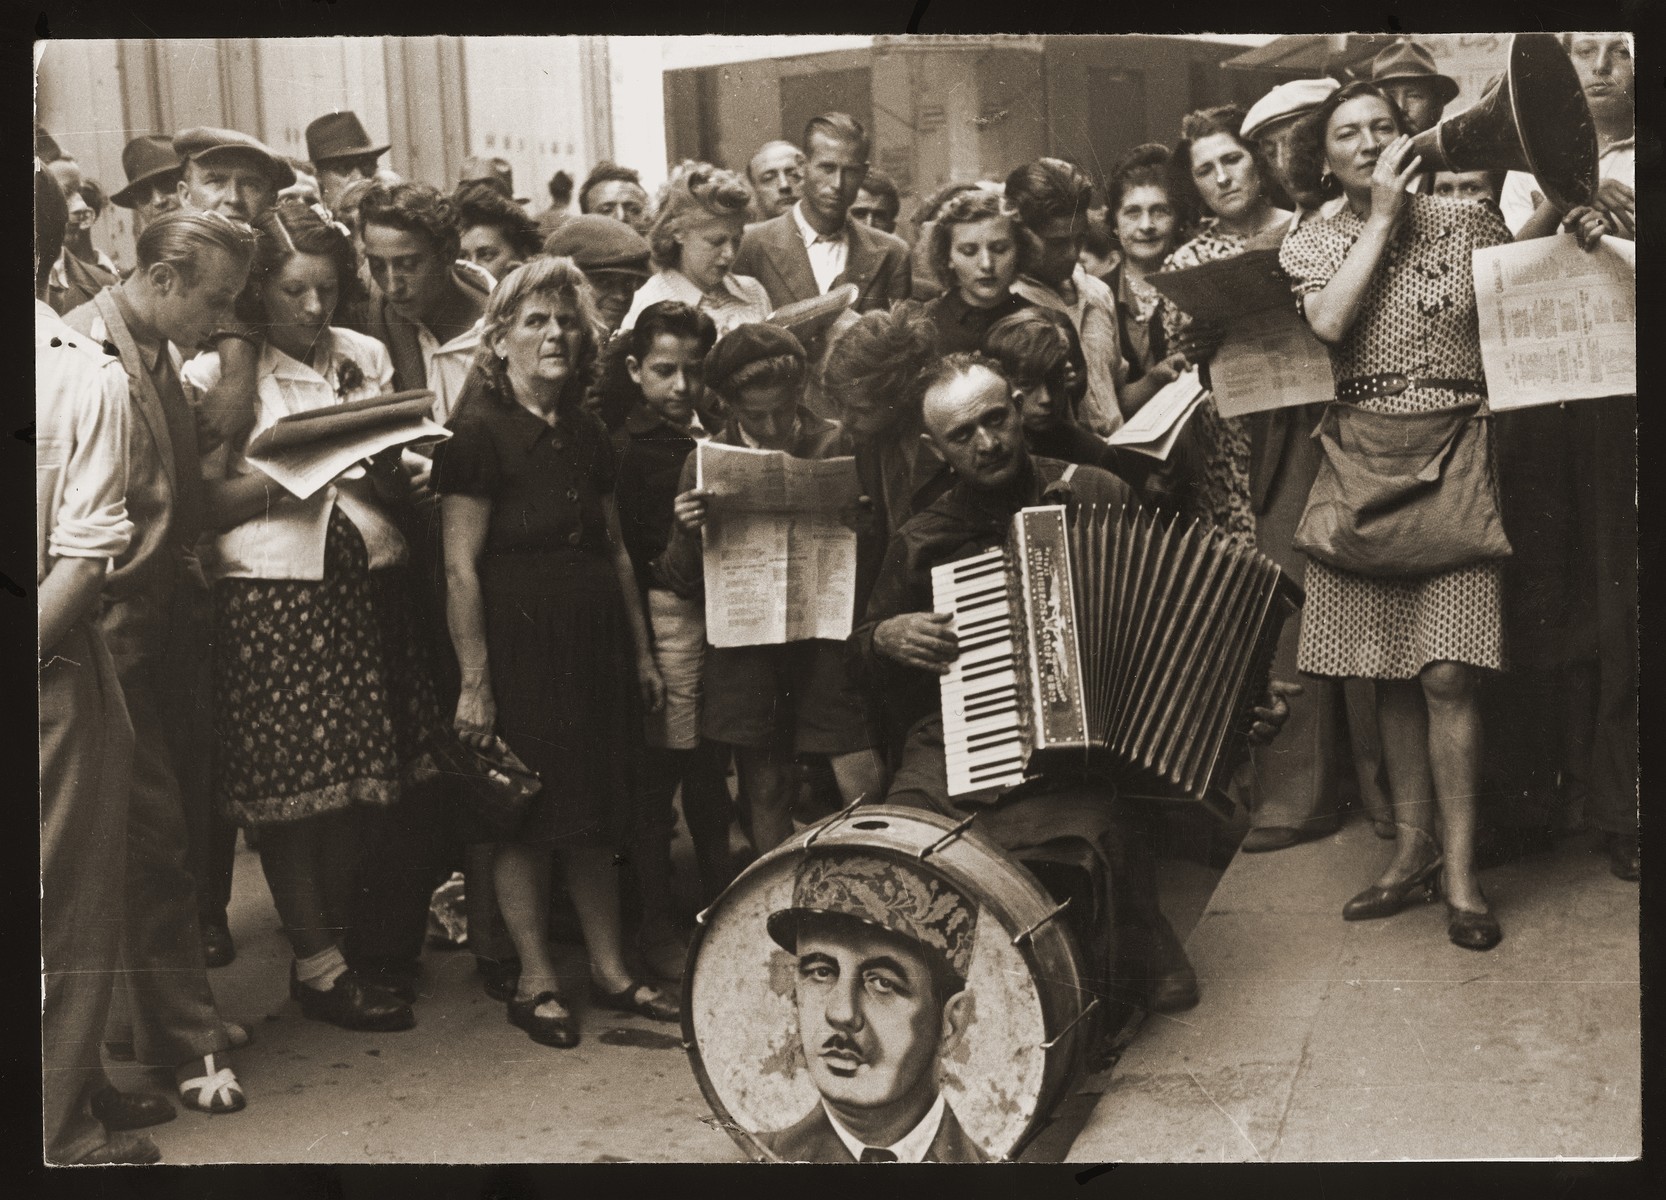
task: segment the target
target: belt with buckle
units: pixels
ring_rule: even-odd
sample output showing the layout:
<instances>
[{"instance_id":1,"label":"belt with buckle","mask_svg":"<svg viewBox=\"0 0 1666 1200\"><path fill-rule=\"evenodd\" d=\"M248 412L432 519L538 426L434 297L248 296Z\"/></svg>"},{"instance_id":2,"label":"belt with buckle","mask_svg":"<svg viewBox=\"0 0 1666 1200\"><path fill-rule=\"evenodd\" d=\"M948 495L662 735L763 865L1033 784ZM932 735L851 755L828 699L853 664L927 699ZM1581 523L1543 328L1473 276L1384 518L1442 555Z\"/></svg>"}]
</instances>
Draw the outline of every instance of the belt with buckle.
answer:
<instances>
[{"instance_id":1,"label":"belt with buckle","mask_svg":"<svg viewBox=\"0 0 1666 1200\"><path fill-rule=\"evenodd\" d=\"M1397 395L1410 389L1437 389L1467 394L1486 395L1485 382L1466 379L1410 376L1395 371L1349 378L1336 383L1336 399L1350 401Z\"/></svg>"}]
</instances>

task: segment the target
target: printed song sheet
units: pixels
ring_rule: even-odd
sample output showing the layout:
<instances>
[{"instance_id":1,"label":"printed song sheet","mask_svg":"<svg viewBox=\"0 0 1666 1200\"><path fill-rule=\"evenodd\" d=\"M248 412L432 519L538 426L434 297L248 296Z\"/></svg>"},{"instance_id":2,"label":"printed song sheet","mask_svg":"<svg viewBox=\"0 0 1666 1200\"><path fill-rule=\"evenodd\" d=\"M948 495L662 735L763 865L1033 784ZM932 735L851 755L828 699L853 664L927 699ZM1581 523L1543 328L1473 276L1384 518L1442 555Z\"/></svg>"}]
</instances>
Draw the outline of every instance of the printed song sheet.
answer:
<instances>
[{"instance_id":1,"label":"printed song sheet","mask_svg":"<svg viewBox=\"0 0 1666 1200\"><path fill-rule=\"evenodd\" d=\"M696 449L698 486L712 493L703 538L707 636L713 646L776 644L813 638L843 639L853 625L856 537L842 516L860 492L852 457L808 461L777 452L701 442Z\"/></svg>"},{"instance_id":2,"label":"printed song sheet","mask_svg":"<svg viewBox=\"0 0 1666 1200\"><path fill-rule=\"evenodd\" d=\"M1482 355L1491 408L1497 411L1571 400L1636 394L1636 294L1634 242L1605 236L1592 252L1581 251L1573 234L1553 236L1474 251L1474 274Z\"/></svg>"},{"instance_id":3,"label":"printed song sheet","mask_svg":"<svg viewBox=\"0 0 1666 1200\"><path fill-rule=\"evenodd\" d=\"M388 424L350 430L331 437L257 450L252 446L246 461L260 470L297 498L306 499L358 462L390 447L448 439L452 432L426 416L416 415Z\"/></svg>"},{"instance_id":4,"label":"printed song sheet","mask_svg":"<svg viewBox=\"0 0 1666 1200\"><path fill-rule=\"evenodd\" d=\"M1276 249L1260 249L1185 269L1148 275L1145 279L1179 309L1197 319L1224 324L1226 336L1209 365L1210 384L1218 411L1225 417L1331 400L1335 394L1329 354L1299 315L1288 278L1279 266Z\"/></svg>"},{"instance_id":5,"label":"printed song sheet","mask_svg":"<svg viewBox=\"0 0 1666 1200\"><path fill-rule=\"evenodd\" d=\"M1108 442L1165 462L1185 425L1200 404L1205 394L1197 369L1191 368L1163 387L1132 417L1110 435Z\"/></svg>"}]
</instances>

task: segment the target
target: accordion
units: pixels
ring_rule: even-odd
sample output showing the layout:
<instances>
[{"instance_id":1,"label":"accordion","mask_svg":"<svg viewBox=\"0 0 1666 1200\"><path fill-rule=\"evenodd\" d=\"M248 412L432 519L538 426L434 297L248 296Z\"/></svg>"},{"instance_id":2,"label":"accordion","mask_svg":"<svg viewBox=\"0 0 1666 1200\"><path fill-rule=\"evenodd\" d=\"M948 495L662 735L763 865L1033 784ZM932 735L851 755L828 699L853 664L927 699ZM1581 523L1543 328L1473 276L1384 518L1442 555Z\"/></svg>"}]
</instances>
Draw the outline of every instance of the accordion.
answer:
<instances>
[{"instance_id":1,"label":"accordion","mask_svg":"<svg viewBox=\"0 0 1666 1200\"><path fill-rule=\"evenodd\" d=\"M1282 623L1302 604L1302 590L1266 556L1231 543L1211 526L1159 517L1136 507L1029 507L1015 514L1009 539L1002 547L936 567L932 572L934 610L954 617L960 655L940 682L949 795L1008 786L1054 769L1116 779L1119 786L1190 798L1224 811L1215 794L1245 753L1254 708L1265 694Z\"/></svg>"}]
</instances>

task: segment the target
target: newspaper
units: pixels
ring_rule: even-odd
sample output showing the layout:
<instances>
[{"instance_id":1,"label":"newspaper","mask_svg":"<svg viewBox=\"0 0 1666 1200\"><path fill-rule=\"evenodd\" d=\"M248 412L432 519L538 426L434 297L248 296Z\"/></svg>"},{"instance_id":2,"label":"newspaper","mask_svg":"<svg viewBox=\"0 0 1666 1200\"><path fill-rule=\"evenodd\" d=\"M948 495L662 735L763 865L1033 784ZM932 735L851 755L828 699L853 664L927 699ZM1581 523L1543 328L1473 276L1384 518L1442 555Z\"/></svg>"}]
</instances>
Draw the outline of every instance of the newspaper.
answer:
<instances>
[{"instance_id":1,"label":"newspaper","mask_svg":"<svg viewBox=\"0 0 1666 1200\"><path fill-rule=\"evenodd\" d=\"M815 638L844 639L853 627L857 537L843 516L860 492L853 458L802 460L777 451L762 451L701 441L697 449L697 486L712 493L702 540L707 638L714 647L780 643Z\"/></svg>"},{"instance_id":2,"label":"newspaper","mask_svg":"<svg viewBox=\"0 0 1666 1200\"><path fill-rule=\"evenodd\" d=\"M1496 411L1581 399L1637 394L1635 243L1605 236L1592 252L1581 250L1573 233L1475 250L1473 270L1483 364L1490 408Z\"/></svg>"},{"instance_id":3,"label":"newspaper","mask_svg":"<svg viewBox=\"0 0 1666 1200\"><path fill-rule=\"evenodd\" d=\"M1277 249L1259 249L1181 270L1152 273L1144 278L1181 311L1195 318L1225 325L1225 338L1209 365L1210 384L1218 411L1226 417L1332 400L1335 391L1329 353L1301 318L1286 275L1279 266Z\"/></svg>"},{"instance_id":4,"label":"newspaper","mask_svg":"<svg viewBox=\"0 0 1666 1200\"><path fill-rule=\"evenodd\" d=\"M245 460L267 475L297 498L308 498L358 462L390 447L449 438L452 432L427 417L418 415L407 417L392 423L350 430L329 437L258 451L252 446Z\"/></svg>"},{"instance_id":5,"label":"newspaper","mask_svg":"<svg viewBox=\"0 0 1666 1200\"><path fill-rule=\"evenodd\" d=\"M1196 368L1190 368L1162 388L1132 417L1110 435L1108 442L1165 462L1186 424L1206 395Z\"/></svg>"}]
</instances>

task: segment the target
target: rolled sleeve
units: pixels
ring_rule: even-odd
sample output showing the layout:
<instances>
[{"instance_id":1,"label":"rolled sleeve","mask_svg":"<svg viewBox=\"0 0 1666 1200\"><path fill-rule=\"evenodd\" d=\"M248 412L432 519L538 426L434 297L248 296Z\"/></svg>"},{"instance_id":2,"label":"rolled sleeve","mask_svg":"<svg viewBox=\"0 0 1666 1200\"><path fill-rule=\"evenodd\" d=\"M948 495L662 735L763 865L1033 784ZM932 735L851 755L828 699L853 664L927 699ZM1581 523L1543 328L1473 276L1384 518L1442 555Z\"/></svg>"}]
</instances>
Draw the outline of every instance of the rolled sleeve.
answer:
<instances>
[{"instance_id":1,"label":"rolled sleeve","mask_svg":"<svg viewBox=\"0 0 1666 1200\"><path fill-rule=\"evenodd\" d=\"M129 395L126 377L119 363L107 363L96 374L97 399L76 406L72 440L64 460L61 499L55 511L47 548L51 557L101 558L113 560L126 551L135 530L126 509Z\"/></svg>"}]
</instances>

